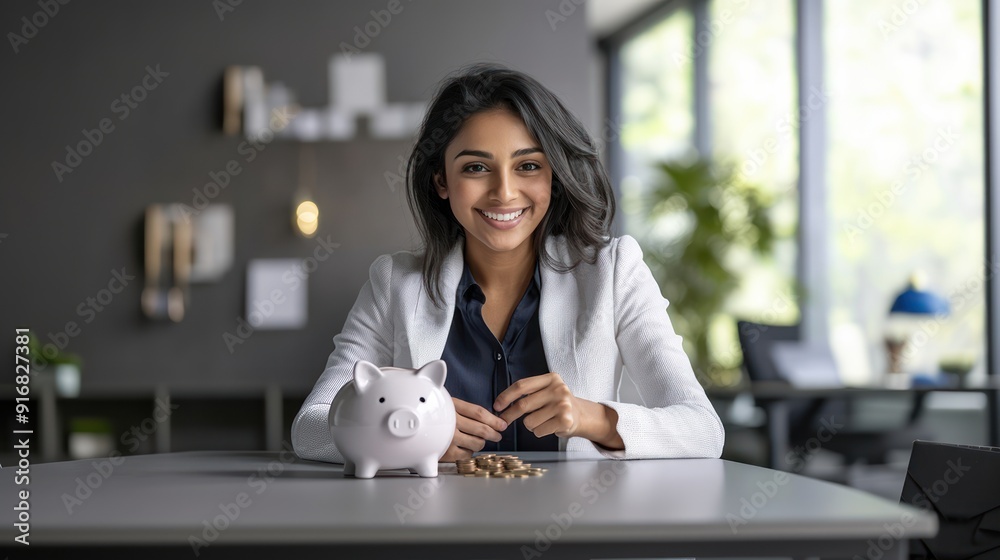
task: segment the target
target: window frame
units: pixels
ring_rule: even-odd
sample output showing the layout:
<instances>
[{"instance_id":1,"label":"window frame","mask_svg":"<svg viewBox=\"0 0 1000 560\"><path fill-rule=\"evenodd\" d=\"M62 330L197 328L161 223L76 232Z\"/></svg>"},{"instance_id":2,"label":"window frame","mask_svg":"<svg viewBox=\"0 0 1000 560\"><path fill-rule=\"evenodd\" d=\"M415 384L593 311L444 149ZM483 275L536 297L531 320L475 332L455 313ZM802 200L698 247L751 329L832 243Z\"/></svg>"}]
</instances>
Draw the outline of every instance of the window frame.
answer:
<instances>
[{"instance_id":1,"label":"window frame","mask_svg":"<svg viewBox=\"0 0 1000 560\"><path fill-rule=\"evenodd\" d=\"M795 279L811 296L807 298L799 292L798 299L804 339L811 341L827 341L829 282L827 257L829 248L826 163L827 157L827 106L822 106L801 123L798 132L799 150L797 253ZM990 0L981 0L983 59L984 140L985 212L986 316L985 358L987 379L993 384L997 383L1000 354L1000 274L993 273L991 266L1000 266L1000 225L995 220L1000 213L1000 99L1000 7L990 7ZM694 20L693 44L698 44L698 35L709 26L709 0L664 0L640 15L615 32L597 42L605 63L605 111L611 122L621 122L622 79L621 50L628 41L682 9L690 10ZM795 62L798 105L813 87L824 90L824 0L795 0ZM694 58L693 103L695 147L703 154L711 153L711 115L708 85L709 42L701 45L702 53ZM608 149L608 166L618 197L625 173L622 167L625 153L618 138ZM990 418L990 430L1000 429L1000 417ZM999 402L988 409L993 416L1000 416ZM614 228L621 235L620 224ZM997 433L990 440L997 441Z\"/></svg>"}]
</instances>

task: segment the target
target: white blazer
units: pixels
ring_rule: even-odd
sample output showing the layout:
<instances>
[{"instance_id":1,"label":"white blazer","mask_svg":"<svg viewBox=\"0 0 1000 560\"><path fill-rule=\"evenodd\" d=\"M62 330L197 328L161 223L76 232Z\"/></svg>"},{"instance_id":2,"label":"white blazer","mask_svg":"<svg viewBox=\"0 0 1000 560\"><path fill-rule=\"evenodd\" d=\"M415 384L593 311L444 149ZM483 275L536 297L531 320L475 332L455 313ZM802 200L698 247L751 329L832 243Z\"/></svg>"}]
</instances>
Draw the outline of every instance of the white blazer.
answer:
<instances>
[{"instance_id":1,"label":"white blazer","mask_svg":"<svg viewBox=\"0 0 1000 560\"><path fill-rule=\"evenodd\" d=\"M618 411L617 429L626 449L612 451L581 437L559 438L560 450L582 452L595 458L626 459L696 457L719 458L725 441L722 423L698 381L665 310L668 304L644 261L639 245L631 236L622 236L601 249L594 265L583 262L570 272L562 274L542 265L539 324L549 370L558 373L575 396L604 404ZM334 444L328 425L329 407L338 390L352 378L354 362L364 359L380 366L418 367L441 357L451 327L457 287L464 267L463 242L459 242L445 259L441 273L443 307L434 306L424 288L420 257L409 251L379 256L370 267L370 279L362 288L340 334L333 337L334 347L325 368L292 424L292 444L301 458L341 463L345 460ZM645 405L618 402L618 392L625 367ZM570 263L566 241L560 235L547 239L548 253L561 262Z\"/></svg>"}]
</instances>

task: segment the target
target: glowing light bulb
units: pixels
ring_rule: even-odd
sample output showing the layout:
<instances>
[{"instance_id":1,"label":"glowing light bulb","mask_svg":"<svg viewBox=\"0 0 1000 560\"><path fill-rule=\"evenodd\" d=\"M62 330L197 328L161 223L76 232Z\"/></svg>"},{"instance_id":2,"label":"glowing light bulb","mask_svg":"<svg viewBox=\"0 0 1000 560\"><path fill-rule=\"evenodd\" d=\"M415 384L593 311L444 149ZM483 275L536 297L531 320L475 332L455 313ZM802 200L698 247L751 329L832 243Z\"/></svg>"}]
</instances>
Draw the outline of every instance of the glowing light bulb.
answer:
<instances>
[{"instance_id":1,"label":"glowing light bulb","mask_svg":"<svg viewBox=\"0 0 1000 560\"><path fill-rule=\"evenodd\" d=\"M312 200L306 200L298 204L295 211L295 224L297 229L300 234L306 237L310 237L314 235L318 228L318 222L319 212L318 207Z\"/></svg>"}]
</instances>

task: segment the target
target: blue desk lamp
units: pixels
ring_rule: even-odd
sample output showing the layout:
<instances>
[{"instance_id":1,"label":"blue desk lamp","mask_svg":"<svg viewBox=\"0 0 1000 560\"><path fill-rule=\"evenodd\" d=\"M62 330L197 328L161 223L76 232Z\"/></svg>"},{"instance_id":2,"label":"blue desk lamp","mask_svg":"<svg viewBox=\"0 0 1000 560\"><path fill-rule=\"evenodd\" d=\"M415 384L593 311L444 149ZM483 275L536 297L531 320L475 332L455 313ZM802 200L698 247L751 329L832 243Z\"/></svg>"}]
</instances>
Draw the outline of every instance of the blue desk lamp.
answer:
<instances>
[{"instance_id":1,"label":"blue desk lamp","mask_svg":"<svg viewBox=\"0 0 1000 560\"><path fill-rule=\"evenodd\" d=\"M914 276L905 290L896 296L889 313L903 313L915 315L931 315L946 316L951 312L948 300L932 292L919 289L918 284L918 279Z\"/></svg>"},{"instance_id":2,"label":"blue desk lamp","mask_svg":"<svg viewBox=\"0 0 1000 560\"><path fill-rule=\"evenodd\" d=\"M933 292L924 290L922 278L919 274L913 274L906 288L896 296L890 309L890 316L894 315L908 318L903 322L913 322L917 319L930 316L941 317L949 315L950 311L950 306L947 299ZM894 336L887 336L886 344L889 355L889 373L901 372L903 368L903 354L913 332Z\"/></svg>"}]
</instances>

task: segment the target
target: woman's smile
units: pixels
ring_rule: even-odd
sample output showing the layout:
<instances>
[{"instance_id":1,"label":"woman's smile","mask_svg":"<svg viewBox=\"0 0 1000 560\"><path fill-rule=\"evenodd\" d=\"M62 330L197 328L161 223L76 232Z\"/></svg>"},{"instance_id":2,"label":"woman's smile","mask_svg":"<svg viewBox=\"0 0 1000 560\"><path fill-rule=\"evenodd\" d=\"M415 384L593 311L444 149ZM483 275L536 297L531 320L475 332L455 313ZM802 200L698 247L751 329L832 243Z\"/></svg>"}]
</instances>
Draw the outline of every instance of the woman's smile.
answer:
<instances>
[{"instance_id":1,"label":"woman's smile","mask_svg":"<svg viewBox=\"0 0 1000 560\"><path fill-rule=\"evenodd\" d=\"M530 207L526 207L515 209L476 209L479 214L487 224L502 230L511 229L517 226L521 222L523 217Z\"/></svg>"}]
</instances>

